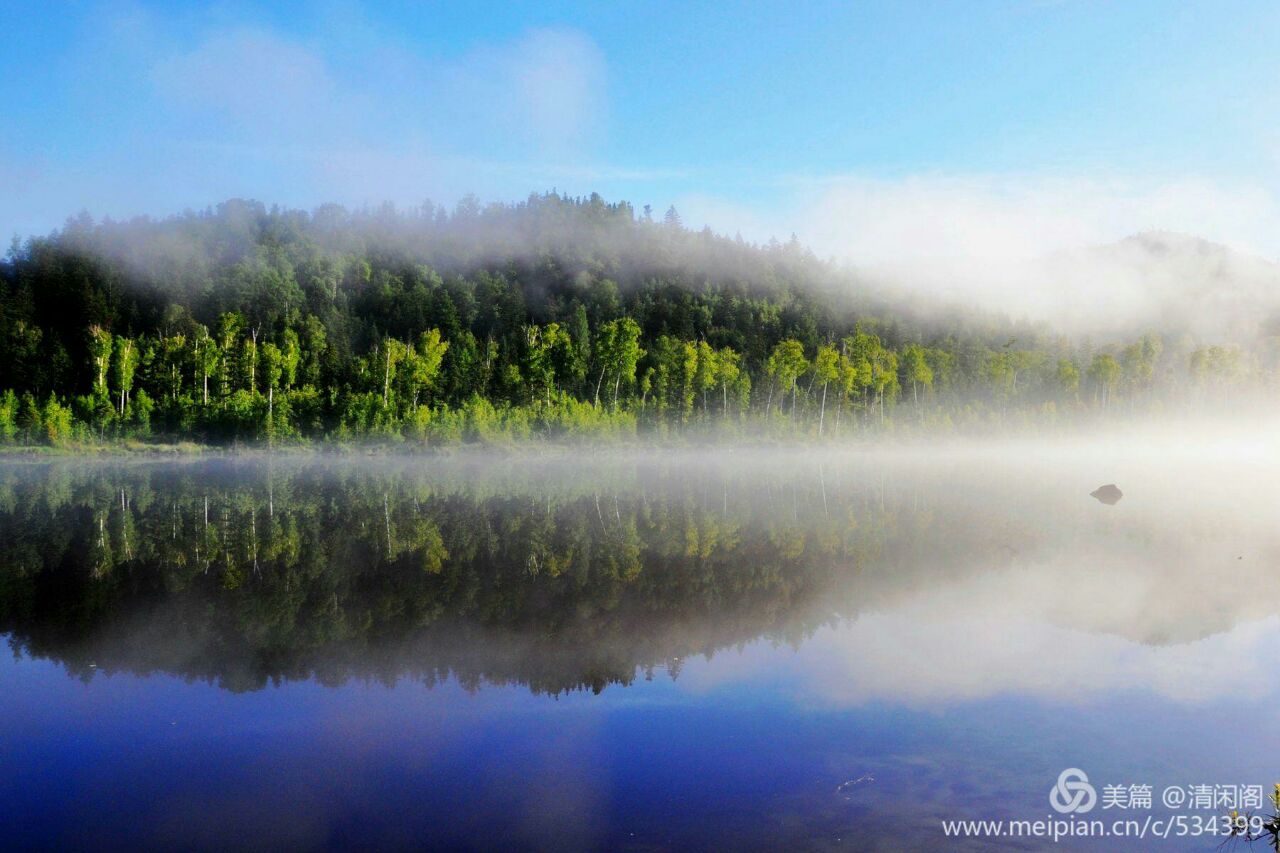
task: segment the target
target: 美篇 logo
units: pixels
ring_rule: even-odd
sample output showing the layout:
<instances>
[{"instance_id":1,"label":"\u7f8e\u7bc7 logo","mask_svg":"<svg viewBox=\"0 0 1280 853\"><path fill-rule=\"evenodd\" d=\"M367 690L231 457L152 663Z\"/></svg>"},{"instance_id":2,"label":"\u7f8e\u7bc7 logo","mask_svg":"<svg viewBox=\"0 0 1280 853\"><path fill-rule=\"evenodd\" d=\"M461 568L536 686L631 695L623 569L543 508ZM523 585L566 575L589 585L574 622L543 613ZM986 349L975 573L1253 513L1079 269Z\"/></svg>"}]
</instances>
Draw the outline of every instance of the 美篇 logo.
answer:
<instances>
[{"instance_id":1,"label":"\u7f8e\u7bc7 logo","mask_svg":"<svg viewBox=\"0 0 1280 853\"><path fill-rule=\"evenodd\" d=\"M1060 814L1086 813L1095 806L1097 798L1096 790L1089 782L1086 772L1078 768L1067 768L1059 774L1056 784L1050 789L1049 796L1051 806Z\"/></svg>"}]
</instances>

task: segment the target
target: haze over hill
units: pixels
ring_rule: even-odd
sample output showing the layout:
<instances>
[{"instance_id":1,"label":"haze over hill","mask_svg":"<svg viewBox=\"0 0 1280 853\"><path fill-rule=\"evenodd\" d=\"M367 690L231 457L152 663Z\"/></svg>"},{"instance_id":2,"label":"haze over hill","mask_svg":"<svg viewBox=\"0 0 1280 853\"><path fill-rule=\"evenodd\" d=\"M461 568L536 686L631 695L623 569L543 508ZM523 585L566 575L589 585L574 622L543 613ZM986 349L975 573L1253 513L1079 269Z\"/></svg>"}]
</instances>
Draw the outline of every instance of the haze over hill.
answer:
<instances>
[{"instance_id":1,"label":"haze over hill","mask_svg":"<svg viewBox=\"0 0 1280 853\"><path fill-rule=\"evenodd\" d=\"M1073 328L1091 328L1119 332L1145 327L1169 334L1187 333L1210 340L1249 340L1272 333L1280 308L1280 266L1269 260L1191 235L1169 232L1144 232L1109 245L1070 252L1062 252L1045 259L1046 286L1057 292L1060 303L1057 321Z\"/></svg>"},{"instance_id":2,"label":"haze over hill","mask_svg":"<svg viewBox=\"0 0 1280 853\"><path fill-rule=\"evenodd\" d=\"M1254 342L1274 335L1280 316L1280 266L1269 259L1192 235L1167 231L1140 232L1114 242L1057 250L1028 259L1006 259L984 271L958 263L949 279L906 263L872 268L852 263L860 278L872 284L886 301L913 304L920 313L940 321L956 306L1040 324L1057 333L1108 340L1152 332L1168 337L1185 335L1200 342Z\"/></svg>"},{"instance_id":3,"label":"haze over hill","mask_svg":"<svg viewBox=\"0 0 1280 853\"><path fill-rule=\"evenodd\" d=\"M964 301L875 290L862 275L819 260L796 239L759 246L685 226L674 207L661 216L601 197L571 198L548 192L509 206L466 199L450 212L440 207L292 210L239 200L173 218L96 222L82 215L55 234L16 245L0 270L0 441L63 445L160 434L218 441L409 440L419 444L509 440L535 435L625 437L718 429L821 437L862 430L978 429L1033 423L1060 425L1109 413L1128 416L1172 403L1197 408L1271 388L1280 364L1275 347L1255 334L1268 313L1271 267L1204 244L1149 235L1093 252L1060 257L1046 270L1088 283L1109 302L1066 287L1055 291L1061 314L1034 327L1017 319L1052 303L1026 287L1006 304L1008 319L955 308ZM1222 345L1184 332L1237 334Z\"/></svg>"}]
</instances>

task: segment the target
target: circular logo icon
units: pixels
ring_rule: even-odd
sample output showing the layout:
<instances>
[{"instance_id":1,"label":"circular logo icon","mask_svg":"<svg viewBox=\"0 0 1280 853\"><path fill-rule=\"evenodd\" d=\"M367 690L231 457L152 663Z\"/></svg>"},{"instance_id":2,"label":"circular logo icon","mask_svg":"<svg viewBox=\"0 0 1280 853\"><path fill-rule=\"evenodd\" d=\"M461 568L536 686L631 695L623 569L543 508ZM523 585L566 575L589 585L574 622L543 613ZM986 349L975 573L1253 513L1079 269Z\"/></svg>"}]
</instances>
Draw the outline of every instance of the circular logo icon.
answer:
<instances>
[{"instance_id":1,"label":"circular logo icon","mask_svg":"<svg viewBox=\"0 0 1280 853\"><path fill-rule=\"evenodd\" d=\"M1050 804L1060 814L1085 813L1093 809L1096 803L1097 797L1094 787L1090 784L1086 773L1078 768L1067 768L1060 773L1056 783L1049 793Z\"/></svg>"}]
</instances>

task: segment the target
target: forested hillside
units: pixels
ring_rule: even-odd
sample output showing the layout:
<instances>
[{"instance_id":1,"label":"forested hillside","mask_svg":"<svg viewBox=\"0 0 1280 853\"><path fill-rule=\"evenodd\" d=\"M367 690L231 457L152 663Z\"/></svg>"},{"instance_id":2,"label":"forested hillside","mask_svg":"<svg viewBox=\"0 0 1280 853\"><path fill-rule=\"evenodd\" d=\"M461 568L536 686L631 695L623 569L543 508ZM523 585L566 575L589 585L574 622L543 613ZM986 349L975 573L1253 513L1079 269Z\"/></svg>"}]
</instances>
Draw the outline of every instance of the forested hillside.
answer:
<instances>
[{"instance_id":1,"label":"forested hillside","mask_svg":"<svg viewBox=\"0 0 1280 853\"><path fill-rule=\"evenodd\" d=\"M1228 342L1162 338L1157 331L1124 341L1071 340L1001 318L964 315L928 320L888 298L872 296L851 273L815 257L795 240L763 246L683 227L674 208L661 217L598 198L572 199L551 193L508 206L463 200L451 213L428 203L413 210L284 210L240 200L170 218L97 223L82 215L51 236L14 243L0 274L0 442L86 444L130 437L188 438L214 442L372 439L426 444L545 436L660 436L699 430L823 437L863 430L946 428L1077 418L1095 413L1217 398L1234 386L1258 386L1275 374L1274 349L1264 340L1243 349Z\"/></svg>"}]
</instances>

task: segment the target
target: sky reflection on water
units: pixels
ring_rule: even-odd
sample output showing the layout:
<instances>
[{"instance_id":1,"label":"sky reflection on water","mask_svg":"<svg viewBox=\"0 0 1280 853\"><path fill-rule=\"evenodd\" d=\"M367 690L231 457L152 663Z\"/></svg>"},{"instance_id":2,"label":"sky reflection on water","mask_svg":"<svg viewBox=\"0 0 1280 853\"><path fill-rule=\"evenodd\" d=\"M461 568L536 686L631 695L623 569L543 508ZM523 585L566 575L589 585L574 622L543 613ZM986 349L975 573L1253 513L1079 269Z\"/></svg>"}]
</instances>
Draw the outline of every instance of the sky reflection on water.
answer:
<instances>
[{"instance_id":1,"label":"sky reflection on water","mask_svg":"<svg viewBox=\"0 0 1280 853\"><path fill-rule=\"evenodd\" d=\"M0 834L21 846L494 847L508 843L562 849L697 847L939 849L941 818L1046 818L1048 790L1063 767L1082 766L1097 783L1272 783L1274 689L1266 675L1280 631L1271 596L1277 545L1275 468L1254 458L1121 456L1079 452L1064 465L1047 455L997 459L983 454L711 455L672 459L620 456L593 463L322 463L306 460L9 467L0 470L0 530L5 542L0 614L15 655L0 664ZM1127 497L1110 508L1087 497L1098 484L1116 480ZM1217 840L1181 839L1160 849L1213 849Z\"/></svg>"}]
</instances>

